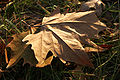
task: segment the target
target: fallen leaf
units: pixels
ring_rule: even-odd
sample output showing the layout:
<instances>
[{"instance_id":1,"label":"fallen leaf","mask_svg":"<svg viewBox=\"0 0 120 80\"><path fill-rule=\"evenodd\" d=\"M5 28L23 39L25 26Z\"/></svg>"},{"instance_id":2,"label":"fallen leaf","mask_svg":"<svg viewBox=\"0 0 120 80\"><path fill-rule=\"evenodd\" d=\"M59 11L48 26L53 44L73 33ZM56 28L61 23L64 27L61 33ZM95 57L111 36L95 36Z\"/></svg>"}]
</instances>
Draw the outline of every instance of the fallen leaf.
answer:
<instances>
[{"instance_id":1,"label":"fallen leaf","mask_svg":"<svg viewBox=\"0 0 120 80\"><path fill-rule=\"evenodd\" d=\"M7 68L14 66L22 57L24 59L24 63L30 63L31 65L35 65L36 63L33 52L32 51L31 49L30 51L30 47L24 43L23 44L22 40L25 36L29 34L29 30L28 32L25 32L11 36L13 37L13 40L7 45L7 49L9 46L11 48L10 53L11 51L11 58L7 66Z\"/></svg>"},{"instance_id":2,"label":"fallen leaf","mask_svg":"<svg viewBox=\"0 0 120 80\"><path fill-rule=\"evenodd\" d=\"M101 15L102 11L102 6L101 6L102 4L104 8L105 6L105 4L100 0L90 0L86 2L81 5L81 11L87 11L91 9L92 8L94 8L96 11L96 13L99 17Z\"/></svg>"},{"instance_id":3,"label":"fallen leaf","mask_svg":"<svg viewBox=\"0 0 120 80\"><path fill-rule=\"evenodd\" d=\"M23 40L24 41L28 41L27 44L31 44L32 46L31 48L33 49L35 56L38 62L38 68L39 66L39 65L43 64L49 51L51 51L53 54L53 56L56 56L60 58L63 62L68 61L74 62L78 64L86 66L90 66L93 67L93 65L88 57L82 44L89 44L89 41L88 43L87 39L92 38L96 38L99 31L100 31L106 28L105 24L101 23L96 16L94 11L87 11L85 12L81 12L75 13L77 12L69 13L65 14L67 15L61 14L59 13L49 17L44 17L42 23L43 26L37 29L37 30L34 34L30 34L26 36Z\"/></svg>"},{"instance_id":4,"label":"fallen leaf","mask_svg":"<svg viewBox=\"0 0 120 80\"><path fill-rule=\"evenodd\" d=\"M29 31L25 32L19 34L16 34L12 36L13 38L13 40L8 44L6 50L8 47L12 50L8 51L11 53L11 57L9 62L6 68L9 68L13 66L22 58L24 59L24 61L23 65L27 63L28 63L32 66L36 66L38 63L38 62L35 57L33 50L31 50L31 46L26 44L24 43L26 42L22 42L22 40L25 36L29 34ZM53 57L54 56L50 56L44 60L43 64L39 65L41 64L38 65L42 67L47 65L50 64Z\"/></svg>"}]
</instances>

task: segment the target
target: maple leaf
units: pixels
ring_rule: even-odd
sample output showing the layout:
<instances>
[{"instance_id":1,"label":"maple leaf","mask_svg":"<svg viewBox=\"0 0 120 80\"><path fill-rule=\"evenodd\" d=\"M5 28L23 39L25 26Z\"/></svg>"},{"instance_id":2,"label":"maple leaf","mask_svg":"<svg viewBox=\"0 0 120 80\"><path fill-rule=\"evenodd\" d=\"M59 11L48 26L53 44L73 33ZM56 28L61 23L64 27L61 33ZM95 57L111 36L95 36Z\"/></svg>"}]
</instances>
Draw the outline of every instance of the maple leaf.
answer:
<instances>
[{"instance_id":1,"label":"maple leaf","mask_svg":"<svg viewBox=\"0 0 120 80\"><path fill-rule=\"evenodd\" d=\"M12 36L13 38L13 40L8 44L6 50L9 46L11 50L10 49L11 54L11 58L7 66L7 68L13 66L22 58L26 59L25 60L24 63L31 63L29 64L34 65L34 63L36 63L34 56L32 57L29 56L33 55L31 50L30 50L29 46L22 42L22 40L25 36L29 34L29 31L25 32L19 34L16 34ZM32 59L29 59L30 58Z\"/></svg>"},{"instance_id":2,"label":"maple leaf","mask_svg":"<svg viewBox=\"0 0 120 80\"><path fill-rule=\"evenodd\" d=\"M67 61L74 62L81 65L88 66L93 66L93 65L89 59L82 44L85 43L85 44L89 44L88 39L91 38L96 38L99 31L100 31L106 28L106 26L101 22L100 22L96 16L94 11L87 11L85 12L80 12L76 13L76 12L71 13L67 13L66 15L58 13L57 13L52 16L48 17L44 17L42 23L43 26L38 28L36 32L34 34L30 34L26 36L23 40L24 41L28 41L27 44L31 44L32 46L31 48L33 49L35 56L38 62L37 67L41 67L41 63L42 65L45 61L47 55L50 50L53 54L53 56L55 56L59 57L61 61L65 62Z\"/></svg>"}]
</instances>

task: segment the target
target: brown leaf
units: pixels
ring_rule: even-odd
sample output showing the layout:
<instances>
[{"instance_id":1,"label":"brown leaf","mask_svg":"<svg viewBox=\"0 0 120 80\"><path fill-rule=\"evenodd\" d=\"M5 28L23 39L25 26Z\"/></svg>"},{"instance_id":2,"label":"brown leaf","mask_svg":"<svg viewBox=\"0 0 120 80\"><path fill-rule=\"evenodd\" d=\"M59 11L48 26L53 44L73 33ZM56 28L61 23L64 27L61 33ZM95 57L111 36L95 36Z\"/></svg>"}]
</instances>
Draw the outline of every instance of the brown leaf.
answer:
<instances>
[{"instance_id":1,"label":"brown leaf","mask_svg":"<svg viewBox=\"0 0 120 80\"><path fill-rule=\"evenodd\" d=\"M51 64L52 60L53 60L53 56L48 57L47 60L46 58L42 64L39 63L35 66L38 67L43 67Z\"/></svg>"},{"instance_id":2,"label":"brown leaf","mask_svg":"<svg viewBox=\"0 0 120 80\"><path fill-rule=\"evenodd\" d=\"M6 46L11 48L11 51L10 51L12 54L11 53L12 57L13 58L11 58L7 67L11 66L12 65L19 60L20 60L22 54L27 46L26 44L21 41L28 33L29 32L25 32L25 33L13 35L12 38L13 36L13 40Z\"/></svg>"},{"instance_id":3,"label":"brown leaf","mask_svg":"<svg viewBox=\"0 0 120 80\"><path fill-rule=\"evenodd\" d=\"M102 11L102 6L101 6L102 4L105 8L105 4L100 0L90 0L86 2L81 5L81 10L83 11L87 11L91 9L89 8L94 8L96 11L96 13L99 17L101 15Z\"/></svg>"},{"instance_id":4,"label":"brown leaf","mask_svg":"<svg viewBox=\"0 0 120 80\"><path fill-rule=\"evenodd\" d=\"M51 63L51 62L53 58L53 56L51 56L44 60L45 61L41 64L38 64L38 62L35 57L33 50L31 50L31 46L26 44L23 42L22 41L22 40L25 36L29 34L29 31L25 32L11 36L13 37L13 40L6 46L11 48L10 53L11 51L11 58L7 66L7 68L14 66L22 57L24 59L24 63L23 64L29 63L31 66L36 66L39 67L37 66L41 67L45 66Z\"/></svg>"},{"instance_id":5,"label":"brown leaf","mask_svg":"<svg viewBox=\"0 0 120 80\"><path fill-rule=\"evenodd\" d=\"M97 33L102 30L106 28L106 26L101 22L98 19L95 15L95 12L93 11L86 11L88 12L68 13L65 15L59 13L49 17L44 17L43 20L42 25L43 23L43 27L38 28L36 32L34 34L30 34L23 39L23 41L28 41L27 44L31 44L34 52L35 56L39 63L37 64L43 64L49 51L51 51L52 52L54 56L58 56L62 61L69 61L74 62L81 65L88 66L93 66L88 57L86 53L85 54L85 50L82 45L81 42L86 44L90 44L87 41L88 38L93 38L97 37Z\"/></svg>"},{"instance_id":6,"label":"brown leaf","mask_svg":"<svg viewBox=\"0 0 120 80\"><path fill-rule=\"evenodd\" d=\"M12 38L13 36L13 40L7 45L7 49L9 46L11 48L10 53L11 51L11 58L7 66L7 68L8 68L15 65L22 57L24 59L24 63L30 63L31 65L35 65L37 62L34 57L33 51L31 49L30 51L30 46L29 46L22 42L22 40L25 36L29 34L29 31L25 32L22 32L24 33L13 35Z\"/></svg>"}]
</instances>

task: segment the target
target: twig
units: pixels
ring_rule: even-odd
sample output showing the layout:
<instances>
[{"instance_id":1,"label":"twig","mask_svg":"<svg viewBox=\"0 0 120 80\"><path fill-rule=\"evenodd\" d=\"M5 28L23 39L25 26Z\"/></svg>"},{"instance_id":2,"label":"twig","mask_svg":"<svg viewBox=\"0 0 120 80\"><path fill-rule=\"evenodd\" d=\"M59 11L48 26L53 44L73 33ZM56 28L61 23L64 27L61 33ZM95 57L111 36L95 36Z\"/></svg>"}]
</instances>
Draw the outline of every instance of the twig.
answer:
<instances>
[{"instance_id":1,"label":"twig","mask_svg":"<svg viewBox=\"0 0 120 80\"><path fill-rule=\"evenodd\" d=\"M7 50L5 48L5 57L6 63L10 62L8 60Z\"/></svg>"},{"instance_id":2,"label":"twig","mask_svg":"<svg viewBox=\"0 0 120 80\"><path fill-rule=\"evenodd\" d=\"M88 76L95 76L95 74L82 73L78 72L66 71L61 72L63 73L67 73L76 74Z\"/></svg>"},{"instance_id":3,"label":"twig","mask_svg":"<svg viewBox=\"0 0 120 80\"><path fill-rule=\"evenodd\" d=\"M30 33L32 33L31 26L32 25L30 25L23 20L20 20L27 25L29 27Z\"/></svg>"},{"instance_id":4,"label":"twig","mask_svg":"<svg viewBox=\"0 0 120 80\"><path fill-rule=\"evenodd\" d=\"M116 39L114 40L108 41L101 44L106 44L115 42L120 41L120 39Z\"/></svg>"},{"instance_id":5,"label":"twig","mask_svg":"<svg viewBox=\"0 0 120 80\"><path fill-rule=\"evenodd\" d=\"M43 7L40 3L40 1L37 2L37 3L46 13L50 15L51 13Z\"/></svg>"}]
</instances>

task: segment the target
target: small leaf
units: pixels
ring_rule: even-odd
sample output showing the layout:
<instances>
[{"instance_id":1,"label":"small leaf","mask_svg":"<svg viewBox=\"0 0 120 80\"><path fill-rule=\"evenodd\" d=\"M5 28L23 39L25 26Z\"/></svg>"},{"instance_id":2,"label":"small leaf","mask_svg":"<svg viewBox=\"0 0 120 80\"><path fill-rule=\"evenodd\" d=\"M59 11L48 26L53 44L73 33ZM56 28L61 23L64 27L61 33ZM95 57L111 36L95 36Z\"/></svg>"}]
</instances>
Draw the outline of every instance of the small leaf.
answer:
<instances>
[{"instance_id":1,"label":"small leaf","mask_svg":"<svg viewBox=\"0 0 120 80\"><path fill-rule=\"evenodd\" d=\"M30 47L24 43L23 44L22 40L25 36L29 34L29 31L25 32L11 36L13 37L13 40L7 45L7 49L9 46L11 48L10 53L11 51L11 58L7 66L7 68L14 66L22 57L25 61L24 63L30 63L31 65L35 65L36 63L34 56L34 54L32 50L30 50Z\"/></svg>"},{"instance_id":2,"label":"small leaf","mask_svg":"<svg viewBox=\"0 0 120 80\"><path fill-rule=\"evenodd\" d=\"M102 12L102 6L101 5L102 3L104 8L105 6L105 4L100 0L90 0L86 2L81 5L81 11L87 11L91 9L91 8L95 8L93 9L96 10L96 14L99 16L100 16Z\"/></svg>"}]
</instances>

